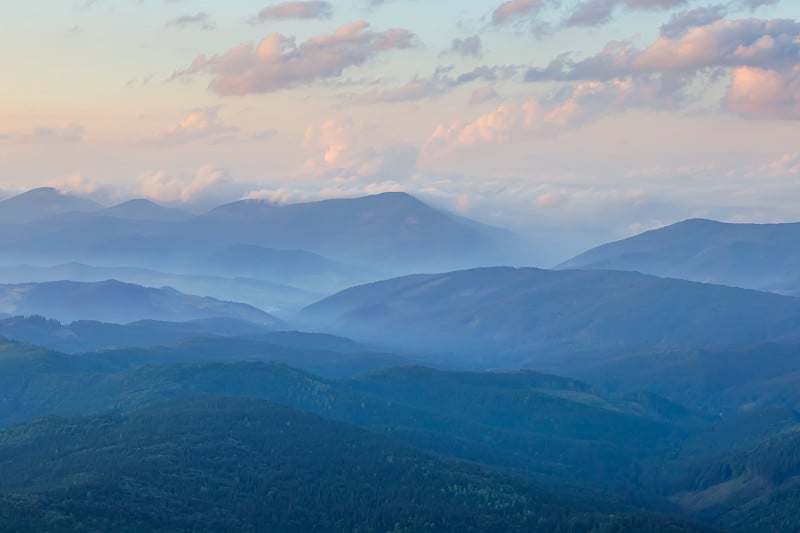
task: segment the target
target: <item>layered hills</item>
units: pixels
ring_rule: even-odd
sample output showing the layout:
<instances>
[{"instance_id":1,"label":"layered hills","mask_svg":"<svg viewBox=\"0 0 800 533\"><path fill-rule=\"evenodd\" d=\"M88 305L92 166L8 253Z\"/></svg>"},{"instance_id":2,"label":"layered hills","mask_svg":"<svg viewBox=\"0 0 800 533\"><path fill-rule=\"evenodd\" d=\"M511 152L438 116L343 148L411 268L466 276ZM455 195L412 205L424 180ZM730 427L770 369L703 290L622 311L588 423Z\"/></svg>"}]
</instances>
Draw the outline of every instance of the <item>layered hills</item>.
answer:
<instances>
[{"instance_id":1,"label":"layered hills","mask_svg":"<svg viewBox=\"0 0 800 533\"><path fill-rule=\"evenodd\" d=\"M363 430L264 401L205 396L180 399L121 416L100 416L71 420L47 419L0 432L0 457L14 456L14 461L0 460L4 475L0 484L0 516L10 529L103 529L192 530L200 523L210 528L232 530L272 530L463 531L469 529L514 531L611 530L641 526L650 531L712 531L682 520L631 512L623 506L586 497L549 491L524 480L424 454Z\"/></svg>"},{"instance_id":2,"label":"layered hills","mask_svg":"<svg viewBox=\"0 0 800 533\"><path fill-rule=\"evenodd\" d=\"M498 365L523 366L535 363L537 357L559 353L615 348L626 351L646 346L652 350L688 346L734 346L770 341L800 343L800 299L761 292L616 271L553 271L528 268L515 269L498 267L467 270L431 275L413 275L364 285L348 289L306 308L300 317L318 329L399 347L467 353L482 356Z\"/></svg>"},{"instance_id":3,"label":"layered hills","mask_svg":"<svg viewBox=\"0 0 800 533\"><path fill-rule=\"evenodd\" d=\"M19 210L4 211L4 222L12 226L0 227L0 241L9 257L54 263L74 261L107 264L113 257L129 266L152 267L176 267L184 261L235 246L245 246L314 252L344 263L353 263L375 271L397 272L404 269L441 268L447 266L503 263L516 256L520 242L509 232L474 222L432 207L405 193L386 193L358 198L327 200L307 203L279 205L257 200L243 200L220 206L198 217L139 199L107 209L88 209L80 198L62 195L50 189L44 200L34 192L6 200L9 205L24 204ZM52 195L62 202L51 208ZM32 219L27 213L38 213Z\"/></svg>"},{"instance_id":4,"label":"layered hills","mask_svg":"<svg viewBox=\"0 0 800 533\"><path fill-rule=\"evenodd\" d=\"M685 520L697 520L738 531L769 531L780 525L792 527L791 469L783 469L783 452L773 455L772 450L792 450L791 432L800 430L800 415L788 409L720 417L703 415L648 393L614 396L580 381L532 372L494 373L455 373L416 366L384 370L354 378L328 380L281 365L255 362L154 364L129 367L105 353L66 355L13 343L0 349L0 426L44 415L83 417L67 420L47 418L0 430L0 458L5 475L0 483L0 512L17 520L145 520L166 519L158 500L174 501L176 520L191 520L182 508L204 517L203 511L191 507L196 499L168 495L191 494L198 482L223 502L234 496L245 509L254 489L246 480L269 480L268 486L285 496L284 505L301 507L311 514L331 509L327 499L320 507L301 496L324 476L326 481L313 492L321 497L326 487L337 487L342 494L358 493L359 483L329 480L326 476L341 465L361 465L350 476L368 475L371 494L376 490L372 456L391 471L393 465L428 476L405 485L417 495L436 485L439 464L463 472L463 468L509 487L528 487L539 495L522 506L529 510L549 501L535 516L550 531L554 523L543 521L549 509L568 523L580 516L571 530L591 531L605 520L621 520L612 531L695 531L698 527ZM219 520L241 520L237 506L224 505L227 511L200 498L205 509ZM489 504L506 520L515 496L504 492L504 505ZM290 471L272 464L261 451L269 449ZM306 479L304 463L294 454L301 453L316 474ZM431 462L429 454L471 463ZM294 491L277 480L305 480ZM305 415L296 420L293 409L315 413L328 421ZM766 485L748 482L766 473L772 476ZM727 492L724 487L740 481L749 488ZM495 486L478 489L489 502ZM748 509L747 520L734 511L741 505ZM480 515L485 508L477 502L468 506ZM349 457L335 460L342 445ZM325 427L339 427L329 439ZM400 459L414 448L411 462ZM376 442L375 455L364 452ZM430 495L437 505L451 505ZM782 479L768 473L788 472Z\"/></svg>"}]
</instances>

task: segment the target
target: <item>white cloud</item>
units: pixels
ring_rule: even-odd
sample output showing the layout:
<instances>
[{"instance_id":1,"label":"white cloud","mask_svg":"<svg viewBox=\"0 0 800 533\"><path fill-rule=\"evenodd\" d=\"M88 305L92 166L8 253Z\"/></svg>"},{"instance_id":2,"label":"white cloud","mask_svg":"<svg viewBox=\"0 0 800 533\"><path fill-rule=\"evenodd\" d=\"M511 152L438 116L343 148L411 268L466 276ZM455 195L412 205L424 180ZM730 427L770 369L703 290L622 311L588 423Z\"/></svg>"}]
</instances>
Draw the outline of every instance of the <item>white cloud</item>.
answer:
<instances>
[{"instance_id":1,"label":"white cloud","mask_svg":"<svg viewBox=\"0 0 800 533\"><path fill-rule=\"evenodd\" d=\"M188 203L198 200L208 193L213 193L215 189L231 181L227 171L211 166L202 166L189 175L177 175L171 174L164 170L149 171L142 175L139 180L138 194L157 202L166 203Z\"/></svg>"},{"instance_id":2,"label":"white cloud","mask_svg":"<svg viewBox=\"0 0 800 533\"><path fill-rule=\"evenodd\" d=\"M307 195L286 187L282 187L275 189L260 189L247 192L242 199L253 200L260 200L272 204L283 205L305 201L308 199Z\"/></svg>"}]
</instances>

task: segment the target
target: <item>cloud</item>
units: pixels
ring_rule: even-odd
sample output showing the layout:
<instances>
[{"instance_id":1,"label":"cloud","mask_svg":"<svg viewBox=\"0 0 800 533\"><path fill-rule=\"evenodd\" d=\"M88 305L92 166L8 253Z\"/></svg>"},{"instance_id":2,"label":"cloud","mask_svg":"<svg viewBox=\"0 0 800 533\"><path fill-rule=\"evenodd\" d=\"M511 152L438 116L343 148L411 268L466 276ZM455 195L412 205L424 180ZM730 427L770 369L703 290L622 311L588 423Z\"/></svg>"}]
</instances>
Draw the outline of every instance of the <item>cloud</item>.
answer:
<instances>
[{"instance_id":1,"label":"cloud","mask_svg":"<svg viewBox=\"0 0 800 533\"><path fill-rule=\"evenodd\" d=\"M754 11L760 7L776 5L782 0L738 0L738 5L749 10Z\"/></svg>"},{"instance_id":2,"label":"cloud","mask_svg":"<svg viewBox=\"0 0 800 533\"><path fill-rule=\"evenodd\" d=\"M419 78L411 81L401 86L394 88L379 90L374 89L360 96L357 101L364 103L392 103L419 100L439 95L448 91L450 87L446 81L426 78Z\"/></svg>"},{"instance_id":3,"label":"cloud","mask_svg":"<svg viewBox=\"0 0 800 533\"><path fill-rule=\"evenodd\" d=\"M71 194L88 195L96 193L100 187L97 184L89 180L80 174L76 173L61 179L51 180L45 183L46 186L55 188L60 192L64 194Z\"/></svg>"},{"instance_id":4,"label":"cloud","mask_svg":"<svg viewBox=\"0 0 800 533\"><path fill-rule=\"evenodd\" d=\"M608 113L620 112L630 108L654 106L659 102L658 90L644 81L635 84L632 80L613 80L602 82L595 81L578 83L568 92L563 92L550 99L531 99L521 104L510 103L502 105L470 122L455 122L437 125L425 148L427 153L445 152L485 144L505 144L527 135L548 135L592 121Z\"/></svg>"},{"instance_id":5,"label":"cloud","mask_svg":"<svg viewBox=\"0 0 800 533\"><path fill-rule=\"evenodd\" d=\"M800 152L786 153L774 161L762 167L761 172L773 176L791 176L800 175Z\"/></svg>"},{"instance_id":6,"label":"cloud","mask_svg":"<svg viewBox=\"0 0 800 533\"><path fill-rule=\"evenodd\" d=\"M616 8L622 6L632 10L651 10L668 9L687 4L688 0L586 0L579 5L566 21L566 26L597 26L606 23L610 21Z\"/></svg>"},{"instance_id":7,"label":"cloud","mask_svg":"<svg viewBox=\"0 0 800 533\"><path fill-rule=\"evenodd\" d=\"M340 27L332 34L316 37L298 45L294 39L278 34L268 36L255 46L250 43L240 45L220 55L197 57L187 69L175 73L172 79L199 74L212 75L209 89L221 95L240 95L256 93L264 93L311 83L316 80L337 77L347 68L361 65L380 54L393 50L408 48L414 44L414 35L405 29L392 29L382 32L369 31L367 22L359 21Z\"/></svg>"},{"instance_id":8,"label":"cloud","mask_svg":"<svg viewBox=\"0 0 800 533\"><path fill-rule=\"evenodd\" d=\"M149 171L140 177L139 182L138 194L157 202L164 203L188 203L199 199L221 185L231 181L227 171L210 166L199 167L192 175L172 175L164 170Z\"/></svg>"},{"instance_id":9,"label":"cloud","mask_svg":"<svg viewBox=\"0 0 800 533\"><path fill-rule=\"evenodd\" d=\"M295 190L285 187L281 187L276 189L260 189L247 192L242 199L251 200L260 200L272 204L283 205L302 202L307 200L306 194L302 194Z\"/></svg>"},{"instance_id":10,"label":"cloud","mask_svg":"<svg viewBox=\"0 0 800 533\"><path fill-rule=\"evenodd\" d=\"M723 102L726 108L746 118L759 119L800 120L800 64L788 75L772 70L768 70L750 67L739 67L734 69L730 86Z\"/></svg>"},{"instance_id":11,"label":"cloud","mask_svg":"<svg viewBox=\"0 0 800 533\"><path fill-rule=\"evenodd\" d=\"M215 26L206 12L199 12L193 15L187 15L178 17L170 20L165 23L165 27L170 28L178 28L182 29L194 27L204 30L213 30Z\"/></svg>"},{"instance_id":12,"label":"cloud","mask_svg":"<svg viewBox=\"0 0 800 533\"><path fill-rule=\"evenodd\" d=\"M511 65L503 65L491 66L483 65L472 70L461 74L455 78L454 85L460 85L478 80L490 81L505 80L509 79L516 75L518 71L518 67Z\"/></svg>"},{"instance_id":13,"label":"cloud","mask_svg":"<svg viewBox=\"0 0 800 533\"><path fill-rule=\"evenodd\" d=\"M302 19L324 19L331 18L333 13L333 7L331 3L326 1L311 0L309 1L299 1L287 2L265 7L259 13L257 18L262 21L273 20Z\"/></svg>"},{"instance_id":14,"label":"cloud","mask_svg":"<svg viewBox=\"0 0 800 533\"><path fill-rule=\"evenodd\" d=\"M660 27L660 32L661 36L674 39L681 37L687 33L691 28L706 26L722 19L727 15L727 7L723 5L716 5L712 6L702 7L673 14L669 21Z\"/></svg>"},{"instance_id":15,"label":"cloud","mask_svg":"<svg viewBox=\"0 0 800 533\"><path fill-rule=\"evenodd\" d=\"M350 198L389 192L406 192L407 188L395 182L389 181L379 181L357 182L345 180L340 180L336 183L320 188L316 183L311 186L302 186L256 189L245 194L242 199L260 200L268 203L282 205L338 198Z\"/></svg>"},{"instance_id":16,"label":"cloud","mask_svg":"<svg viewBox=\"0 0 800 533\"><path fill-rule=\"evenodd\" d=\"M440 67L430 78L417 78L401 86L387 89L373 89L357 98L358 103L393 103L420 100L444 94L460 86L476 81L487 81L491 82L509 79L516 75L518 68L510 65L491 66L484 65L453 77L448 75L452 67Z\"/></svg>"},{"instance_id":17,"label":"cloud","mask_svg":"<svg viewBox=\"0 0 800 533\"><path fill-rule=\"evenodd\" d=\"M629 41L613 41L608 43L601 52L579 61L573 61L569 53L558 56L547 67L527 70L526 81L605 81L617 79L648 79L659 84L664 103L671 105L687 100L692 82L702 75L712 80L730 74L732 81L724 101L726 108L752 118L797 118L797 62L800 55L800 22L786 19L767 20L745 19L741 20L719 20L706 25L689 28L678 37L662 36L645 49L637 49Z\"/></svg>"},{"instance_id":18,"label":"cloud","mask_svg":"<svg viewBox=\"0 0 800 533\"><path fill-rule=\"evenodd\" d=\"M380 131L375 128L346 119L330 119L306 129L304 141L305 147L317 154L306 161L304 168L307 175L311 176L332 178L398 180L407 179L415 170L418 154L417 148L411 145L384 140Z\"/></svg>"},{"instance_id":19,"label":"cloud","mask_svg":"<svg viewBox=\"0 0 800 533\"><path fill-rule=\"evenodd\" d=\"M454 39L451 46L451 52L467 57L480 57L482 54L482 42L480 36L474 35L463 39Z\"/></svg>"},{"instance_id":20,"label":"cloud","mask_svg":"<svg viewBox=\"0 0 800 533\"><path fill-rule=\"evenodd\" d=\"M239 128L225 126L218 117L218 107L194 109L179 122L154 135L150 140L155 143L170 145L179 144L206 139L218 140L222 138L238 135Z\"/></svg>"},{"instance_id":21,"label":"cloud","mask_svg":"<svg viewBox=\"0 0 800 533\"><path fill-rule=\"evenodd\" d=\"M488 101L497 98L497 94L493 86L484 86L473 91L470 100L470 104L477 105Z\"/></svg>"},{"instance_id":22,"label":"cloud","mask_svg":"<svg viewBox=\"0 0 800 533\"><path fill-rule=\"evenodd\" d=\"M800 22L786 19L770 20L747 19L743 20L722 20L706 26L694 28L678 39L660 38L653 45L631 57L630 70L641 72L670 71L681 73L692 73L705 68L750 66L760 68L782 68L795 65L800 51Z\"/></svg>"},{"instance_id":23,"label":"cloud","mask_svg":"<svg viewBox=\"0 0 800 533\"><path fill-rule=\"evenodd\" d=\"M534 14L541 10L544 4L544 0L509 0L500 5L492 13L490 22L494 25L505 25Z\"/></svg>"}]
</instances>

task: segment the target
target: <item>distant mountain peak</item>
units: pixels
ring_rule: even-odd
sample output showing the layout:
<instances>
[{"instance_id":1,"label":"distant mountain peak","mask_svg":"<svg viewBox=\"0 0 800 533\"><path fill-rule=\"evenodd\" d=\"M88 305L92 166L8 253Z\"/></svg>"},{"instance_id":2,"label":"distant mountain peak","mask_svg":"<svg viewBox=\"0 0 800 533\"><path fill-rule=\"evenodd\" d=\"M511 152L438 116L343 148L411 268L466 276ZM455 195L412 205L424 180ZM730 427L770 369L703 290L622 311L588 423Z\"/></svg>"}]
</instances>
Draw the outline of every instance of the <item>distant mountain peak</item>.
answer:
<instances>
[{"instance_id":1,"label":"distant mountain peak","mask_svg":"<svg viewBox=\"0 0 800 533\"><path fill-rule=\"evenodd\" d=\"M618 241L597 246L561 264L556 268L603 269L637 271L664 277L670 277L771 291L794 295L800 294L800 252L800 223L769 224L721 222L713 220L695 218L646 232Z\"/></svg>"},{"instance_id":2,"label":"distant mountain peak","mask_svg":"<svg viewBox=\"0 0 800 533\"><path fill-rule=\"evenodd\" d=\"M145 198L137 198L126 201L103 210L103 214L114 217L133 220L149 220L163 222L185 220L193 216L191 213L177 208L166 207Z\"/></svg>"},{"instance_id":3,"label":"distant mountain peak","mask_svg":"<svg viewBox=\"0 0 800 533\"><path fill-rule=\"evenodd\" d=\"M352 198L350 198L355 200L364 199L389 200L394 200L413 201L419 203L424 203L417 197L409 193L402 191L389 191L380 193Z\"/></svg>"},{"instance_id":4,"label":"distant mountain peak","mask_svg":"<svg viewBox=\"0 0 800 533\"><path fill-rule=\"evenodd\" d=\"M40 187L39 188L35 188L22 193L16 196L17 198L26 197L41 197L54 196L56 195L61 196L66 195L54 187Z\"/></svg>"},{"instance_id":5,"label":"distant mountain peak","mask_svg":"<svg viewBox=\"0 0 800 533\"><path fill-rule=\"evenodd\" d=\"M0 202L0 223L10 224L31 222L36 220L70 212L88 212L97 211L105 207L100 204L89 199L64 193L52 187L40 187L22 193Z\"/></svg>"},{"instance_id":6,"label":"distant mountain peak","mask_svg":"<svg viewBox=\"0 0 800 533\"><path fill-rule=\"evenodd\" d=\"M130 206L143 206L164 207L148 199L142 198L135 198L118 204L113 207Z\"/></svg>"},{"instance_id":7,"label":"distant mountain peak","mask_svg":"<svg viewBox=\"0 0 800 533\"><path fill-rule=\"evenodd\" d=\"M282 205L255 200L244 200L221 206L198 218L198 226L203 226L202 234L212 236L220 234L223 228L238 235L239 242L278 249L303 249L349 264L366 263L391 272L408 272L411 264L414 270L444 270L490 264L517 262L512 259L522 247L514 237L506 232L458 216L428 204L405 192L385 192L356 198L339 198Z\"/></svg>"},{"instance_id":8,"label":"distant mountain peak","mask_svg":"<svg viewBox=\"0 0 800 533\"><path fill-rule=\"evenodd\" d=\"M340 203L384 202L389 201L396 202L400 201L411 202L422 205L427 205L416 197L406 192L385 192L376 194L351 197L346 197L326 198L314 200L285 203L280 203L261 198L248 198L224 204L213 209L212 212L219 211L229 211L238 206L255 206L268 207L277 209L288 208L305 205Z\"/></svg>"}]
</instances>

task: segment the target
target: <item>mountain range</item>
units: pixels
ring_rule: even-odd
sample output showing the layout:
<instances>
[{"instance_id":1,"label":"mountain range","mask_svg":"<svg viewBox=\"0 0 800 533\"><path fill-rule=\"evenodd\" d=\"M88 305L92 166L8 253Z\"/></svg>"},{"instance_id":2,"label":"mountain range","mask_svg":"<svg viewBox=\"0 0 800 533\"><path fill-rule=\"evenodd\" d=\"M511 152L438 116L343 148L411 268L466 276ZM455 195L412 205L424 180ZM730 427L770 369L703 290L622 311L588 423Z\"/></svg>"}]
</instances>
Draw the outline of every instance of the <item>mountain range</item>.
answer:
<instances>
[{"instance_id":1,"label":"mountain range","mask_svg":"<svg viewBox=\"0 0 800 533\"><path fill-rule=\"evenodd\" d=\"M504 263L516 257L523 248L519 239L507 231L477 223L432 207L405 193L386 193L359 198L326 200L299 204L277 205L258 200L243 200L224 205L197 216L178 210L165 208L145 200L136 200L105 209L81 198L62 194L52 189L36 189L0 203L4 215L0 222L0 244L5 249L5 264L55 264L74 261L97 265L133 266L187 273L188 262L238 246L293 250L317 253L344 264L352 264L372 272L397 272L483 264Z\"/></svg>"},{"instance_id":2,"label":"mountain range","mask_svg":"<svg viewBox=\"0 0 800 533\"><path fill-rule=\"evenodd\" d=\"M800 298L800 224L751 225L692 220L595 248L551 270L496 265L527 263L533 255L518 236L432 207L403 192L287 205L244 199L198 214L138 199L109 207L45 187L0 202L0 447L0 524L7 528L59 530L86 529L253 529L268 524L289 530L524 530L592 532L768 531L797 529L800 473Z\"/></svg>"},{"instance_id":3,"label":"mountain range","mask_svg":"<svg viewBox=\"0 0 800 533\"><path fill-rule=\"evenodd\" d=\"M468 354L497 367L531 366L546 357L573 352L615 350L627 352L644 347L655 349L702 346L730 347L769 341L800 343L800 299L757 291L614 271L554 271L529 268L483 268L432 275L412 275L350 288L310 306L299 315L308 327L398 348Z\"/></svg>"},{"instance_id":4,"label":"mountain range","mask_svg":"<svg viewBox=\"0 0 800 533\"><path fill-rule=\"evenodd\" d=\"M699 219L692 219L631 237L623 240L598 246L559 265L560 269L598 269L636 271L664 277L670 277L772 291L793 295L800 295L800 223L772 224L738 224Z\"/></svg>"}]
</instances>

